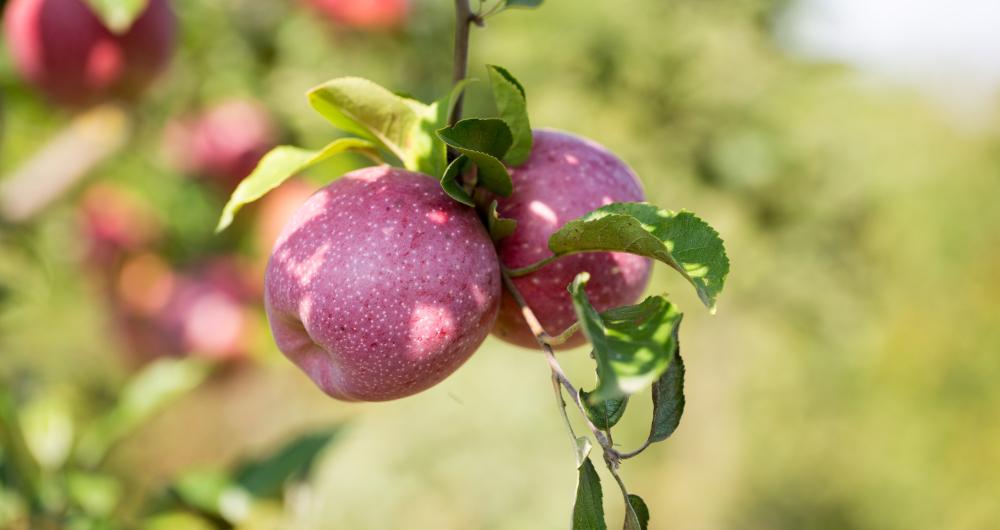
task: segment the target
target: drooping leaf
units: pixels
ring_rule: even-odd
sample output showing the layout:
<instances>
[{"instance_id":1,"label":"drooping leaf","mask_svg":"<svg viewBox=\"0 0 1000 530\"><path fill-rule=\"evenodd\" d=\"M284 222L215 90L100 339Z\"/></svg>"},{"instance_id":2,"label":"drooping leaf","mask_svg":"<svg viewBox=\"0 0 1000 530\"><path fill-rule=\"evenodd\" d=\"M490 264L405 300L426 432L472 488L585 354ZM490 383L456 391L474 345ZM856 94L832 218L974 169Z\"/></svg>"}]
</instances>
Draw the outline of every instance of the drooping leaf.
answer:
<instances>
[{"instance_id":1,"label":"drooping leaf","mask_svg":"<svg viewBox=\"0 0 1000 530\"><path fill-rule=\"evenodd\" d=\"M311 90L308 95L310 103L315 110L338 128L374 142L400 160L407 169L434 175L440 174L441 164L436 158L435 139L426 123L436 120L437 111L431 106L410 98L396 94L370 80L354 77L345 77L331 80Z\"/></svg>"},{"instance_id":2,"label":"drooping leaf","mask_svg":"<svg viewBox=\"0 0 1000 530\"><path fill-rule=\"evenodd\" d=\"M682 274L696 289L702 302L714 312L716 297L722 289L729 270L729 262L722 240L713 228L690 212L671 212L647 203L613 203L593 211L580 218L567 223L549 239L550 250L557 256L580 252L601 251L621 251L650 257L666 263Z\"/></svg>"},{"instance_id":3,"label":"drooping leaf","mask_svg":"<svg viewBox=\"0 0 1000 530\"><path fill-rule=\"evenodd\" d=\"M650 517L648 508L643 500L638 495L632 494L627 494L626 512L624 530L647 530Z\"/></svg>"},{"instance_id":4,"label":"drooping leaf","mask_svg":"<svg viewBox=\"0 0 1000 530\"><path fill-rule=\"evenodd\" d=\"M454 160L448 166L440 180L441 187L445 193L455 200L470 207L475 207L474 199L467 193L461 181L462 176L467 170L471 161L466 155L461 155Z\"/></svg>"},{"instance_id":5,"label":"drooping leaf","mask_svg":"<svg viewBox=\"0 0 1000 530\"><path fill-rule=\"evenodd\" d=\"M664 440L671 436L678 426L685 406L685 399L683 389L685 370L679 347L679 342L675 336L674 342L675 346L673 357L667 370L653 386L652 395L654 408L652 424L649 439L650 443Z\"/></svg>"},{"instance_id":6,"label":"drooping leaf","mask_svg":"<svg viewBox=\"0 0 1000 530\"><path fill-rule=\"evenodd\" d=\"M274 497L280 494L285 483L293 479L303 479L307 478L317 457L323 449L327 447L341 430L340 425L314 432L304 434L294 439L269 456L262 459L248 462L241 466L235 474L237 482L255 497Z\"/></svg>"},{"instance_id":7,"label":"drooping leaf","mask_svg":"<svg viewBox=\"0 0 1000 530\"><path fill-rule=\"evenodd\" d=\"M86 0L91 8L98 16L108 29L117 34L122 34L128 31L137 18L145 11L149 0Z\"/></svg>"},{"instance_id":8,"label":"drooping leaf","mask_svg":"<svg viewBox=\"0 0 1000 530\"><path fill-rule=\"evenodd\" d=\"M514 191L511 179L504 165L500 160L510 147L513 140L509 127L500 119L467 119L459 122L453 126L440 129L437 133L441 140L457 152L467 156L477 165L477 184L502 196L508 196Z\"/></svg>"},{"instance_id":9,"label":"drooping leaf","mask_svg":"<svg viewBox=\"0 0 1000 530\"><path fill-rule=\"evenodd\" d=\"M92 424L92 428L85 433L78 446L77 453L85 465L93 465L101 459L110 446L132 431L172 402L196 387L209 375L211 364L199 359L187 358L185 359L162 359L148 365L125 386L114 408L107 414Z\"/></svg>"},{"instance_id":10,"label":"drooping leaf","mask_svg":"<svg viewBox=\"0 0 1000 530\"><path fill-rule=\"evenodd\" d=\"M340 138L317 150L311 150L290 146L278 146L265 155L251 174L244 178L233 192L222 213L216 229L217 233L226 229L232 222L236 214L243 206L259 199L295 175L335 155L352 151L366 153L371 156L377 156L376 147L371 141L355 138Z\"/></svg>"},{"instance_id":11,"label":"drooping leaf","mask_svg":"<svg viewBox=\"0 0 1000 530\"><path fill-rule=\"evenodd\" d=\"M517 226L517 221L513 219L505 218L500 217L497 209L498 203L494 199L489 208L487 220L487 227L492 240L496 242L513 234Z\"/></svg>"},{"instance_id":12,"label":"drooping leaf","mask_svg":"<svg viewBox=\"0 0 1000 530\"><path fill-rule=\"evenodd\" d=\"M584 459L582 465L579 466L579 475L572 521L572 530L606 530L607 526L604 518L603 497L599 476L589 457Z\"/></svg>"},{"instance_id":13,"label":"drooping leaf","mask_svg":"<svg viewBox=\"0 0 1000 530\"><path fill-rule=\"evenodd\" d=\"M590 393L580 390L581 401L584 403L588 418L598 428L604 430L611 429L622 417L626 409L628 398L624 397L617 399L609 399L601 401L595 401L590 398Z\"/></svg>"},{"instance_id":14,"label":"drooping leaf","mask_svg":"<svg viewBox=\"0 0 1000 530\"><path fill-rule=\"evenodd\" d=\"M493 93L497 108L503 121L508 125L513 138L512 144L504 158L511 166L517 166L523 163L530 155L532 144L532 132L527 111L526 98L525 92L522 86L510 72L501 67L493 65L487 65Z\"/></svg>"},{"instance_id":15,"label":"drooping leaf","mask_svg":"<svg viewBox=\"0 0 1000 530\"><path fill-rule=\"evenodd\" d=\"M635 393L654 383L668 367L674 348L674 331L683 316L663 296L650 296L638 305L614 309L600 315L590 303L585 290L590 274L584 272L577 275L569 287L572 302L582 329L592 346L597 368L599 382L595 390L587 394L588 406L598 405L604 401L618 399Z\"/></svg>"}]
</instances>

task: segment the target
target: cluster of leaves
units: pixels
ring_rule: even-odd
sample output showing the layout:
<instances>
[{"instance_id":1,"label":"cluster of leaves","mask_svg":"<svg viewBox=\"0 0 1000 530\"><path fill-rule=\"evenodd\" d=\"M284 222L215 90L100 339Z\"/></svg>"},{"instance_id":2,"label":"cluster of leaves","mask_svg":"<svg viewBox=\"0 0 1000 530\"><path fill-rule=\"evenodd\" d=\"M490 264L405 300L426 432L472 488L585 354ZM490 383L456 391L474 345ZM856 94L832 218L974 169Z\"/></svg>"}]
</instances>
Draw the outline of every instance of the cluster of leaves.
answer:
<instances>
[{"instance_id":1,"label":"cluster of leaves","mask_svg":"<svg viewBox=\"0 0 1000 530\"><path fill-rule=\"evenodd\" d=\"M234 528L278 502L288 482L306 479L317 455L337 436L339 426L304 434L262 458L245 461L229 470L184 472L151 499L140 499L141 511L135 515L126 513L137 499L128 499L130 478L110 470L104 463L115 447L170 404L200 385L212 373L212 365L200 359L164 359L148 365L128 382L108 409L87 421L78 421L68 400L53 392L44 392L25 403L6 386L0 387L0 516L0 526L7 528L29 527L87 529L124 529L123 522L137 518L139 522L127 526L153 530L172 528Z\"/></svg>"},{"instance_id":2,"label":"cluster of leaves","mask_svg":"<svg viewBox=\"0 0 1000 530\"><path fill-rule=\"evenodd\" d=\"M363 154L376 163L389 162L438 179L447 195L464 204L474 207L473 191L477 186L501 196L509 196L514 189L505 164L516 165L522 163L530 152L532 135L527 116L524 89L510 73L498 66L488 66L490 81L501 118L477 118L462 120L449 127L450 117L469 80L457 83L447 95L429 104L391 91L367 79L348 77L331 80L309 91L308 99L312 108L337 128L355 136L335 139L320 149L311 150L287 145L277 147L264 156L254 171L240 183L224 208L217 230L225 230L243 206L259 199L291 177L335 155L352 152ZM468 182L466 177L473 174L476 181ZM455 155L449 163L449 148ZM466 171L474 165L476 172Z\"/></svg>"}]
</instances>

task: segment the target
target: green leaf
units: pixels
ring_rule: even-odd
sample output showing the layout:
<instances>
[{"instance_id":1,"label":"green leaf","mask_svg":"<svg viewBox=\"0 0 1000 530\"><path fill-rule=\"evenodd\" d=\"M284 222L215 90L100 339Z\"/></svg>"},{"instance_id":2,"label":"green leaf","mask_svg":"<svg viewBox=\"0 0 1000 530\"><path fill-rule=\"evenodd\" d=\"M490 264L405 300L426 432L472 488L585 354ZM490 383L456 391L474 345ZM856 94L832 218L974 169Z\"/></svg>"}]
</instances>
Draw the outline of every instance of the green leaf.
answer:
<instances>
[{"instance_id":1,"label":"green leaf","mask_svg":"<svg viewBox=\"0 0 1000 530\"><path fill-rule=\"evenodd\" d=\"M638 495L632 494L627 494L626 512L624 530L647 530L648 526L648 522L650 517L648 508L643 500Z\"/></svg>"},{"instance_id":2,"label":"green leaf","mask_svg":"<svg viewBox=\"0 0 1000 530\"><path fill-rule=\"evenodd\" d=\"M604 518L603 499L599 476L588 456L579 467L579 475L575 502L573 511L572 530L606 530L607 528Z\"/></svg>"},{"instance_id":3,"label":"green leaf","mask_svg":"<svg viewBox=\"0 0 1000 530\"><path fill-rule=\"evenodd\" d=\"M653 386L652 397L654 407L652 424L649 439L650 443L664 440L671 436L678 426L685 406L685 399L683 389L685 370L682 358L679 349L679 342L675 336L674 342L675 348L673 357L667 370Z\"/></svg>"},{"instance_id":4,"label":"green leaf","mask_svg":"<svg viewBox=\"0 0 1000 530\"><path fill-rule=\"evenodd\" d=\"M25 442L41 468L52 471L61 467L69 456L74 440L75 430L70 405L67 399L56 393L47 393L22 408L20 415L22 429Z\"/></svg>"},{"instance_id":5,"label":"green leaf","mask_svg":"<svg viewBox=\"0 0 1000 530\"><path fill-rule=\"evenodd\" d=\"M467 193L462 184L461 179L471 161L466 155L461 155L450 163L440 180L441 186L445 193L455 200L470 207L475 207L474 199Z\"/></svg>"},{"instance_id":6,"label":"green leaf","mask_svg":"<svg viewBox=\"0 0 1000 530\"><path fill-rule=\"evenodd\" d=\"M510 72L500 66L488 65L488 69L495 101L501 117L508 126L513 138L513 142L504 159L512 166L517 166L523 163L530 154L532 146L532 132L527 111L526 96L523 87Z\"/></svg>"},{"instance_id":7,"label":"green leaf","mask_svg":"<svg viewBox=\"0 0 1000 530\"><path fill-rule=\"evenodd\" d=\"M78 455L85 465L97 464L111 446L169 404L196 387L209 375L211 364L199 359L188 358L186 359L162 359L148 365L131 380L124 388L115 407L106 415L95 422L90 430L85 433L78 446Z\"/></svg>"},{"instance_id":8,"label":"green leaf","mask_svg":"<svg viewBox=\"0 0 1000 530\"><path fill-rule=\"evenodd\" d=\"M539 6L543 3L543 0L505 0L505 8L535 8Z\"/></svg>"},{"instance_id":9,"label":"green leaf","mask_svg":"<svg viewBox=\"0 0 1000 530\"><path fill-rule=\"evenodd\" d=\"M209 521L195 514L183 511L172 511L154 515L154 516L144 519L141 525L142 530L216 530L216 525Z\"/></svg>"},{"instance_id":10,"label":"green leaf","mask_svg":"<svg viewBox=\"0 0 1000 530\"><path fill-rule=\"evenodd\" d=\"M441 169L433 133L428 125L437 119L438 111L434 107L410 98L396 94L370 80L354 77L345 77L332 80L311 90L308 95L310 103L315 110L338 128L374 142L400 160L407 169L434 175L440 174Z\"/></svg>"},{"instance_id":11,"label":"green leaf","mask_svg":"<svg viewBox=\"0 0 1000 530\"><path fill-rule=\"evenodd\" d=\"M628 399L626 396L619 399L611 399L593 402L590 397L590 393L580 390L581 401L584 403L588 418L598 428L604 430L611 429L621 418L625 412Z\"/></svg>"},{"instance_id":12,"label":"green leaf","mask_svg":"<svg viewBox=\"0 0 1000 530\"><path fill-rule=\"evenodd\" d=\"M234 524L246 519L252 509L252 500L248 492L239 485L225 472L216 470L192 470L184 473L178 478L171 488L178 498L186 505L204 513L220 517Z\"/></svg>"},{"instance_id":13,"label":"green leaf","mask_svg":"<svg viewBox=\"0 0 1000 530\"><path fill-rule=\"evenodd\" d=\"M236 473L236 481L255 497L277 497L281 492L283 487L290 479L307 478L318 455L336 436L341 430L340 425L327 429L305 434L294 439L268 457L243 464Z\"/></svg>"},{"instance_id":14,"label":"green leaf","mask_svg":"<svg viewBox=\"0 0 1000 530\"><path fill-rule=\"evenodd\" d=\"M127 32L135 21L145 10L148 4L148 0L87 0L87 2L101 20L113 33L120 34Z\"/></svg>"},{"instance_id":15,"label":"green leaf","mask_svg":"<svg viewBox=\"0 0 1000 530\"><path fill-rule=\"evenodd\" d=\"M434 176L443 176L448 165L447 160L447 146L437 135L438 130L448 126L451 114L455 107L465 88L469 83L476 82L476 79L466 78L455 84L448 94L434 102L429 108L429 112L421 116L421 131L432 139L432 148L429 154L428 170L428 174Z\"/></svg>"},{"instance_id":16,"label":"green leaf","mask_svg":"<svg viewBox=\"0 0 1000 530\"><path fill-rule=\"evenodd\" d=\"M470 158L477 165L477 184L502 196L509 196L513 191L513 184L505 166L500 160L506 153L513 141L510 130L501 119L467 119L459 122L453 126L441 129L436 133L442 141L459 153Z\"/></svg>"},{"instance_id":17,"label":"green leaf","mask_svg":"<svg viewBox=\"0 0 1000 530\"><path fill-rule=\"evenodd\" d=\"M120 501L123 493L122 484L113 476L91 473L71 472L66 475L66 486L68 494L75 504L81 508L84 512L92 516L101 517L110 515Z\"/></svg>"},{"instance_id":18,"label":"green leaf","mask_svg":"<svg viewBox=\"0 0 1000 530\"><path fill-rule=\"evenodd\" d=\"M567 223L549 239L550 250L557 256L580 252L609 251L627 252L657 259L669 265L679 272L695 287L702 302L714 312L716 298L722 289L729 270L729 262L722 240L713 228L690 212L682 211L678 213L660 209L654 205L646 203L613 203L593 211L580 218Z\"/></svg>"},{"instance_id":19,"label":"green leaf","mask_svg":"<svg viewBox=\"0 0 1000 530\"><path fill-rule=\"evenodd\" d=\"M488 231L493 241L496 242L511 235L515 230L517 226L517 221L513 219L501 218L497 210L498 202L494 200L490 205L487 218L487 225Z\"/></svg>"},{"instance_id":20,"label":"green leaf","mask_svg":"<svg viewBox=\"0 0 1000 530\"><path fill-rule=\"evenodd\" d=\"M675 331L683 315L663 296L650 296L637 305L618 308L599 314L590 303L585 290L589 274L584 272L577 275L569 287L572 302L582 329L591 343L596 362L599 382L597 388L587 395L588 407L599 406L604 400L613 400L633 394L653 384L667 369L674 350Z\"/></svg>"},{"instance_id":21,"label":"green leaf","mask_svg":"<svg viewBox=\"0 0 1000 530\"><path fill-rule=\"evenodd\" d=\"M224 208L216 229L217 233L226 229L232 222L236 214L243 206L259 199L288 179L310 167L338 154L351 151L364 152L372 156L377 156L374 144L366 140L354 138L340 138L317 150L309 150L291 146L279 146L273 149L262 158L252 173L242 180L234 191Z\"/></svg>"}]
</instances>

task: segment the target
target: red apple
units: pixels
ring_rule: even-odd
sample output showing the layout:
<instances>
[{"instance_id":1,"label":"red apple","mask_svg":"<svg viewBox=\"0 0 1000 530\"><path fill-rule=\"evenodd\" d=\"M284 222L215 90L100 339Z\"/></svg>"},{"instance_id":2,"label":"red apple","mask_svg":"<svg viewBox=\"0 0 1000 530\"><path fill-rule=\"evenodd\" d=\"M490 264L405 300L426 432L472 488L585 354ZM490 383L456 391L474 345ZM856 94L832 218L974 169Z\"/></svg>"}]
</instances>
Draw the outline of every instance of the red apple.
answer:
<instances>
[{"instance_id":1,"label":"red apple","mask_svg":"<svg viewBox=\"0 0 1000 530\"><path fill-rule=\"evenodd\" d=\"M353 171L317 192L304 203L282 232L273 250L265 278L265 305L278 348L331 397L351 401L380 401L406 397L435 385L461 366L485 339L494 322L500 296L499 265L492 242L474 211L445 196L436 179L385 165Z\"/></svg>"},{"instance_id":2,"label":"red apple","mask_svg":"<svg viewBox=\"0 0 1000 530\"><path fill-rule=\"evenodd\" d=\"M549 237L566 223L602 206L615 202L643 201L644 195L639 179L628 166L605 148L594 142L562 132L550 130L534 130L532 151L528 160L510 171L514 186L514 195L499 200L498 211L502 217L514 219L518 224L513 234L501 240L497 251L502 264L510 269L524 267L551 256L547 243ZM549 335L559 335L577 320L566 288L579 272L586 271L592 275L586 290L592 304L599 310L635 303L648 283L651 261L631 254L602 252L568 255L533 273L514 279L514 283ZM537 344L512 297L505 290L494 334L510 343L537 349ZM586 338L578 332L563 348L582 344Z\"/></svg>"},{"instance_id":3,"label":"red apple","mask_svg":"<svg viewBox=\"0 0 1000 530\"><path fill-rule=\"evenodd\" d=\"M168 301L153 319L169 338L175 354L193 355L217 359L232 359L245 356L248 352L253 319L250 307L249 291L242 277L242 266L229 258L218 258L205 265L177 278Z\"/></svg>"},{"instance_id":4,"label":"red apple","mask_svg":"<svg viewBox=\"0 0 1000 530\"><path fill-rule=\"evenodd\" d=\"M175 47L176 19L167 0L150 0L147 8L124 34L116 35L105 26L83 0L11 0L5 10L4 33L16 67L24 78L55 102L72 106L84 106L111 98L133 98L139 95L166 66Z\"/></svg>"},{"instance_id":5,"label":"red apple","mask_svg":"<svg viewBox=\"0 0 1000 530\"><path fill-rule=\"evenodd\" d=\"M168 125L165 138L165 146L172 161L182 170L188 173L206 178L218 184L228 192L253 170L262 156L278 143L277 129L268 111L260 104L251 100L233 99L216 105L199 115L180 119Z\"/></svg>"},{"instance_id":6,"label":"red apple","mask_svg":"<svg viewBox=\"0 0 1000 530\"><path fill-rule=\"evenodd\" d=\"M87 258L93 264L99 267L106 267L124 254L136 251L149 245L159 237L160 223L153 213L152 207L137 196L125 189L109 184L95 184L83 194L79 209L79 224L88 247Z\"/></svg>"},{"instance_id":7,"label":"red apple","mask_svg":"<svg viewBox=\"0 0 1000 530\"><path fill-rule=\"evenodd\" d=\"M309 0L312 5L336 23L346 26L361 29L392 29L403 25L408 14L409 0Z\"/></svg>"}]
</instances>

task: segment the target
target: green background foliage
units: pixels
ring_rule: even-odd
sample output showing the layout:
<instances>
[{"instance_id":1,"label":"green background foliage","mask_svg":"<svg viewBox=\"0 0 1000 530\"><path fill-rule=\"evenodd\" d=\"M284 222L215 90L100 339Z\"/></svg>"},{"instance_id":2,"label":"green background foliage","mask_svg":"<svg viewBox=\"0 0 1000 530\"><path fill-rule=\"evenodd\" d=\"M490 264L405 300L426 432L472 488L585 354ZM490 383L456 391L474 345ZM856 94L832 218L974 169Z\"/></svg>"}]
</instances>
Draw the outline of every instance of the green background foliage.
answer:
<instances>
[{"instance_id":1,"label":"green background foliage","mask_svg":"<svg viewBox=\"0 0 1000 530\"><path fill-rule=\"evenodd\" d=\"M871 89L845 67L790 58L777 44L770 23L783 1L628 0L586 3L550 0L537 10L510 10L473 33L471 75L489 82L483 64L503 64L526 87L532 126L564 129L597 140L626 160L642 178L650 202L666 209L695 211L724 235L733 270L714 317L702 310L695 292L667 267L657 267L650 293L668 292L685 313L683 335L686 394L684 421L670 439L623 466L623 478L651 509L651 529L843 530L990 529L1000 517L994 486L1000 481L1000 305L1000 210L995 208L1000 116L983 130L961 129L922 99L901 89ZM233 466L283 445L294 435L348 422L316 460L308 484L294 487L283 505L262 504L246 528L415 528L500 530L566 527L577 476L541 355L490 339L469 363L439 386L407 400L378 404L344 404L326 399L277 353L266 331L254 337L254 363L216 374L116 445L105 464L107 472L130 477L119 494L122 513L137 513L141 500L194 469ZM90 180L122 184L143 197L167 228L170 258L183 263L220 250L257 253L239 231L212 234L225 198L175 174L158 154L163 124L196 105L236 95L261 99L282 122L284 143L320 149L337 135L309 106L304 92L332 78L356 74L430 102L450 90L451 7L448 2L417 2L407 28L394 34L337 30L293 2L229 1L177 2L183 34L174 66L144 101L131 147L97 170ZM0 378L23 415L42 414L24 438L51 440L48 454L59 460L58 432L88 430L129 379L101 294L81 271L74 192L29 228L0 227ZM18 83L3 49L0 72L4 104L0 175L12 170L69 120ZM615 442L630 451L650 435L651 400L640 394L616 427ZM593 363L584 350L559 355L574 381L593 382ZM624 520L624 509L612 479L599 464L608 522ZM14 469L0 468L0 517L24 508L12 497ZM466 98L469 115L496 115L485 82ZM364 162L337 156L308 173L317 181ZM165 511L161 528L173 528L188 515ZM101 477L74 477L75 484L101 484ZM107 498L80 499L99 512Z\"/></svg>"}]
</instances>

